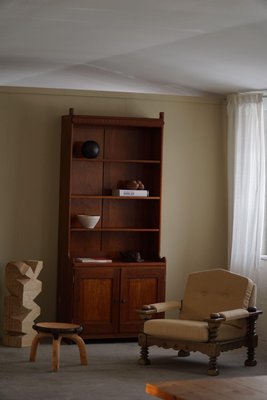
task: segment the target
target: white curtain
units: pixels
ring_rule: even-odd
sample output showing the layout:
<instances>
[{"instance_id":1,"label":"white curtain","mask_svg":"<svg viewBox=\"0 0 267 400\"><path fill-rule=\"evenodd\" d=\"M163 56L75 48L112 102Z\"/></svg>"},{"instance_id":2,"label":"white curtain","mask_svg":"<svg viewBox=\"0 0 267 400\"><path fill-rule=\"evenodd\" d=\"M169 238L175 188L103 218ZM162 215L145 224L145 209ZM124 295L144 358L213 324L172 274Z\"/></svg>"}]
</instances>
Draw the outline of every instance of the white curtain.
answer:
<instances>
[{"instance_id":1,"label":"white curtain","mask_svg":"<svg viewBox=\"0 0 267 400\"><path fill-rule=\"evenodd\" d=\"M228 111L228 169L229 191L229 259L230 270L237 273L256 279L256 272L260 260L264 221L265 183L265 150L263 112L263 93L243 93L228 96L227 113Z\"/></svg>"}]
</instances>

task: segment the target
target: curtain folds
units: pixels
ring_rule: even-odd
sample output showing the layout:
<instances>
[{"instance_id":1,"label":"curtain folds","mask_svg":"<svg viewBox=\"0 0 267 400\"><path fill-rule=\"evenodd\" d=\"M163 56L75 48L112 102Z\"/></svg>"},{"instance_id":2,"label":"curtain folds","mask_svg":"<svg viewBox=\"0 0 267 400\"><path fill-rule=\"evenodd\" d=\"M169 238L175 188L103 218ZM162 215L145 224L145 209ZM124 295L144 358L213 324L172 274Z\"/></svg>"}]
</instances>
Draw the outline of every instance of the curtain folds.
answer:
<instances>
[{"instance_id":1,"label":"curtain folds","mask_svg":"<svg viewBox=\"0 0 267 400\"><path fill-rule=\"evenodd\" d=\"M236 94L228 96L227 108L228 118L228 172L229 194L229 263L231 271L256 279L256 271L260 260L264 221L265 185L265 154L264 133L263 110L263 93L245 93L243 94Z\"/></svg>"}]
</instances>

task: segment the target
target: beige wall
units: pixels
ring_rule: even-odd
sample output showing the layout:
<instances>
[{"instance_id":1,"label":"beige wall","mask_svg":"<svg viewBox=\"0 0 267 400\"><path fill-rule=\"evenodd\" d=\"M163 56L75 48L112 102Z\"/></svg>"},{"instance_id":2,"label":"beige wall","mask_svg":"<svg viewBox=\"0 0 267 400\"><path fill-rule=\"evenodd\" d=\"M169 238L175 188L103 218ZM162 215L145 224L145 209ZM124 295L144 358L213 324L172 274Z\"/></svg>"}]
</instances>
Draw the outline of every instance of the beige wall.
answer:
<instances>
[{"instance_id":1,"label":"beige wall","mask_svg":"<svg viewBox=\"0 0 267 400\"><path fill-rule=\"evenodd\" d=\"M1 215L0 238L0 269L1 273L0 290L3 298L4 288L3 276L6 263L11 260L26 259L40 259L44 261L44 268L40 276L43 283L43 293L36 299L42 309L42 319L55 319L57 267L57 240L60 143L60 116L68 113L69 107L74 107L75 113L79 114L157 117L160 111L165 111L163 184L162 237L161 255L167 257L167 298L181 298L187 272L208 268L227 266L227 215L224 119L224 106L221 100L172 96L127 94L102 92L0 88L0 174L1 190L0 203Z\"/></svg>"}]
</instances>

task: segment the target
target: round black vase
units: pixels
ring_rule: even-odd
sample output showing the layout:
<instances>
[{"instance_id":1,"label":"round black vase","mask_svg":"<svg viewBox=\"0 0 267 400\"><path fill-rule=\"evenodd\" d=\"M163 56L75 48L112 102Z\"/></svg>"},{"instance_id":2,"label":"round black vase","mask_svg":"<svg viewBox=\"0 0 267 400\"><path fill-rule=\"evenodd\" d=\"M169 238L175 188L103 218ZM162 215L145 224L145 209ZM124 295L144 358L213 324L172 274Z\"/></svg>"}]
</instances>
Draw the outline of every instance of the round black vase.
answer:
<instances>
[{"instance_id":1,"label":"round black vase","mask_svg":"<svg viewBox=\"0 0 267 400\"><path fill-rule=\"evenodd\" d=\"M84 142L81 149L82 155L87 158L95 158L98 156L99 152L99 146L97 142L89 140L89 141Z\"/></svg>"}]
</instances>

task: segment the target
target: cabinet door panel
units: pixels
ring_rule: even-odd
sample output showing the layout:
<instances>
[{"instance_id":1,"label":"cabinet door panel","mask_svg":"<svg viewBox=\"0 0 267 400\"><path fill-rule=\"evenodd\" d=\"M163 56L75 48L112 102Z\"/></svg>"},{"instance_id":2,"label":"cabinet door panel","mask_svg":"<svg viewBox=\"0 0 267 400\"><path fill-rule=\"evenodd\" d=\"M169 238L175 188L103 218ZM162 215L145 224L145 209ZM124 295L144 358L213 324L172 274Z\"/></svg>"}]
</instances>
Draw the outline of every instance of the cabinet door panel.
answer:
<instances>
[{"instance_id":1,"label":"cabinet door panel","mask_svg":"<svg viewBox=\"0 0 267 400\"><path fill-rule=\"evenodd\" d=\"M136 310L140 309L141 305L164 301L165 297L165 267L152 267L150 268L141 266L137 268L123 268L121 275L121 299L120 322L120 332L136 332L140 331L142 324Z\"/></svg>"},{"instance_id":2,"label":"cabinet door panel","mask_svg":"<svg viewBox=\"0 0 267 400\"><path fill-rule=\"evenodd\" d=\"M119 313L119 278L120 272L118 269L108 268L93 268L81 269L75 269L74 286L74 321L83 325L84 329L84 336L89 335L92 333L111 333L116 331L117 329Z\"/></svg>"}]
</instances>

